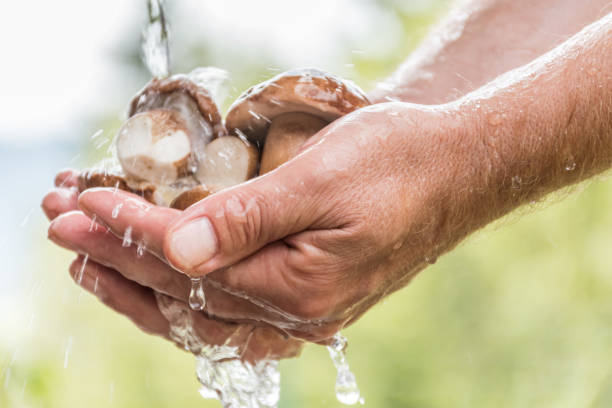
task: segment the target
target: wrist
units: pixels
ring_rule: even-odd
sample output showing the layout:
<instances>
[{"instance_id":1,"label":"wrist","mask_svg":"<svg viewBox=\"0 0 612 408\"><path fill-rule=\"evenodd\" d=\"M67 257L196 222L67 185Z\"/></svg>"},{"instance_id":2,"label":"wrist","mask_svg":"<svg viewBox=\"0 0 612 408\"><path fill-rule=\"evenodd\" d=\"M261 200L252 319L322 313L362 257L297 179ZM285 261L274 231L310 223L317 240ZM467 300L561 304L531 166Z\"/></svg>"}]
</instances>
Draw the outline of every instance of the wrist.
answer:
<instances>
[{"instance_id":1,"label":"wrist","mask_svg":"<svg viewBox=\"0 0 612 408\"><path fill-rule=\"evenodd\" d=\"M400 196L402 201L400 216L404 239L413 243L415 252L423 253L425 259L433 259L450 249L465 237L488 222L490 218L489 210L493 202L493 198L486 190L492 167L487 149L483 144L479 131L479 122L472 113L464 111L456 106L447 105L427 107L403 103L385 104L383 120L387 126L397 129L395 142L388 150L388 155L398 157L401 163L394 171L402 177L401 183L406 187Z\"/></svg>"}]
</instances>

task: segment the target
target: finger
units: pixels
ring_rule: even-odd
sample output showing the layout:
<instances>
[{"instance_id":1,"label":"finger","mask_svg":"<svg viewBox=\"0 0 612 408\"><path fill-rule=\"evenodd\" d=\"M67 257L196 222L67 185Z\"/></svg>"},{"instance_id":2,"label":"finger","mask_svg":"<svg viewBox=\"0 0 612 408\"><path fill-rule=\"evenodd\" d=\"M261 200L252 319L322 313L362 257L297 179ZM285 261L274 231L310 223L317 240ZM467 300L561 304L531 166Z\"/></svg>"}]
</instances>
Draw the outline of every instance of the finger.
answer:
<instances>
[{"instance_id":1,"label":"finger","mask_svg":"<svg viewBox=\"0 0 612 408\"><path fill-rule=\"evenodd\" d=\"M41 206L45 214L49 220L53 220L58 216L69 211L76 210L77 208L77 203L78 193L76 189L72 188L67 188L56 188L50 191L42 200Z\"/></svg>"},{"instance_id":2,"label":"finger","mask_svg":"<svg viewBox=\"0 0 612 408\"><path fill-rule=\"evenodd\" d=\"M70 274L79 285L97 297L101 302L115 311L127 317L142 330L148 333L169 338L169 323L159 310L153 291L124 278L115 271L111 269L91 261L84 264L84 258L80 256L70 265Z\"/></svg>"},{"instance_id":3,"label":"finger","mask_svg":"<svg viewBox=\"0 0 612 408\"><path fill-rule=\"evenodd\" d=\"M140 254L137 244L127 246L120 239L109 233L106 228L97 224L79 211L72 211L55 219L49 227L48 234L50 239L57 244L67 249L83 254L89 254L90 258L103 265L119 271L123 276L141 285L183 300L187 299L190 285L189 278L173 269L154 256L143 250Z\"/></svg>"},{"instance_id":4,"label":"finger","mask_svg":"<svg viewBox=\"0 0 612 408\"><path fill-rule=\"evenodd\" d=\"M78 178L79 172L73 169L66 169L59 172L56 176L54 181L54 185L59 188L66 187L78 187Z\"/></svg>"},{"instance_id":5,"label":"finger","mask_svg":"<svg viewBox=\"0 0 612 408\"><path fill-rule=\"evenodd\" d=\"M319 200L318 187L321 180L314 176L316 168L308 159L304 158L292 162L266 175L235 187L214 194L191 206L172 222L167 232L164 242L164 253L169 262L178 269L193 276L202 276L215 270L228 266L260 249L269 243L312 226L329 210L329 200Z\"/></svg>"},{"instance_id":6,"label":"finger","mask_svg":"<svg viewBox=\"0 0 612 408\"><path fill-rule=\"evenodd\" d=\"M72 211L54 220L49 227L49 238L58 245L81 254L88 254L91 259L107 267L114 269L126 278L187 303L189 298L191 282L187 276L177 271L154 256L145 252L139 254L137 245L124 246L122 241L108 232L106 228L97 224L79 211ZM278 315L258 307L246 299L230 295L225 291L205 281L204 288L206 296L206 312L210 315L237 322L262 320L262 316L266 320L273 321L278 319Z\"/></svg>"},{"instance_id":7,"label":"finger","mask_svg":"<svg viewBox=\"0 0 612 408\"><path fill-rule=\"evenodd\" d=\"M124 237L128 229L133 240L145 243L148 251L153 253L162 258L163 254L162 248L165 231L169 223L179 216L180 211L169 208L156 206L136 195L119 190L103 188L95 188L87 190L80 194L78 201L79 208L91 218L95 216L97 221L108 227L114 234L120 237Z\"/></svg>"},{"instance_id":8,"label":"finger","mask_svg":"<svg viewBox=\"0 0 612 408\"><path fill-rule=\"evenodd\" d=\"M286 358L298 355L303 344L295 339L286 339L269 329L256 327L251 324L233 324L210 319L203 314L190 310L185 303L160 295L156 295L153 291L123 277L115 271L92 261L85 262L84 257L80 256L70 265L70 274L77 284L96 296L101 302L120 314L124 315L145 332L171 339L170 332L171 327L169 321L175 319L177 308L187 315L201 343L209 345L227 345L239 347L244 360L254 362L267 358ZM169 314L163 306L173 306ZM179 344L184 349L186 344Z\"/></svg>"}]
</instances>

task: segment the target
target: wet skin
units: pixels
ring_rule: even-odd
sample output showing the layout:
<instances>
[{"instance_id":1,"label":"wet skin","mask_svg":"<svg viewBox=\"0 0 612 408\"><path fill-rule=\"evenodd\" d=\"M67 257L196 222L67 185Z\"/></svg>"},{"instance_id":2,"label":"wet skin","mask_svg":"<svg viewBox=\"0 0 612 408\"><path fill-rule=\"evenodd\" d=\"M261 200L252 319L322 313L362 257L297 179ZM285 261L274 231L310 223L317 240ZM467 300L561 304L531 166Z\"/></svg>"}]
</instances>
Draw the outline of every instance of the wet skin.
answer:
<instances>
[{"instance_id":1,"label":"wet skin","mask_svg":"<svg viewBox=\"0 0 612 408\"><path fill-rule=\"evenodd\" d=\"M431 107L395 102L366 107L334 122L312 138L297 157L272 172L247 183L212 195L182 212L154 206L131 194L107 189L90 189L79 196L65 188L50 193L42 203L46 213L55 218L48 231L51 239L70 250L89 255L95 261L84 269L90 283L95 273L111 276L108 289L99 278L98 292L105 292L101 299L156 334L168 332L152 302L149 309L143 306L152 289L186 301L190 286L186 275L207 277L208 321L222 326L244 321L264 322L298 338L311 341L326 341L338 330L351 323L388 294L406 285L420 271L471 233L525 203L536 200L549 192L609 169L612 162L612 15L608 15L525 68L514 71L453 103ZM121 249L121 238L129 225L134 239L146 242L148 252L139 260L135 248ZM287 341L280 336L266 343L272 349ZM59 183L74 178L72 173L62 174ZM102 226L89 230L92 216ZM143 292L143 296L125 296L130 290ZM118 217L112 218L113 209L122 203Z\"/></svg>"},{"instance_id":2,"label":"wet skin","mask_svg":"<svg viewBox=\"0 0 612 408\"><path fill-rule=\"evenodd\" d=\"M77 172L68 170L58 174L55 181L56 188L45 196L42 206L48 218L52 221L48 234L50 239L60 246L79 254L69 267L70 274L79 285L96 296L101 302L133 321L142 331L169 339L170 325L158 308L154 290L184 303L185 308L189 309L187 305L190 282L186 276L175 271L149 251L139 257L136 245L124 248L122 240L115 237L109 229L87 217L78 209ZM228 344L238 346L244 360L253 362L267 358L277 359L294 357L300 354L303 342L290 338L279 330L252 321L241 323L238 317L231 322L218 320L205 313L190 311L196 334L207 344ZM213 288L206 287L207 303L212 307L222 307L232 297ZM88 260L83 267L84 254L88 254Z\"/></svg>"}]
</instances>

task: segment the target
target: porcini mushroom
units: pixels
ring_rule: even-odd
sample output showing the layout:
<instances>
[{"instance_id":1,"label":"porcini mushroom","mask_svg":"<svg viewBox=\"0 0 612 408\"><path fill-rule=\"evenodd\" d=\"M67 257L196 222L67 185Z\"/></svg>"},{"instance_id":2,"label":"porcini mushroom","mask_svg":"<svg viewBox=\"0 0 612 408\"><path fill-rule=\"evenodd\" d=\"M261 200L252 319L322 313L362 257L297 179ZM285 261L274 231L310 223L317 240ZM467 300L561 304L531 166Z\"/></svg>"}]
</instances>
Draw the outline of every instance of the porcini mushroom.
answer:
<instances>
[{"instance_id":1,"label":"porcini mushroom","mask_svg":"<svg viewBox=\"0 0 612 408\"><path fill-rule=\"evenodd\" d=\"M124 177L103 171L86 170L80 173L78 179L78 186L79 192L95 187L102 187L113 188L130 192L141 196L154 204L157 200L155 199L156 189L154 185L145 182L136 184L128 185Z\"/></svg>"},{"instance_id":2,"label":"porcini mushroom","mask_svg":"<svg viewBox=\"0 0 612 408\"><path fill-rule=\"evenodd\" d=\"M195 203L205 198L212 193L203 186L199 185L189 190L185 191L172 200L169 207L180 210L184 210L186 209Z\"/></svg>"},{"instance_id":3,"label":"porcini mushroom","mask_svg":"<svg viewBox=\"0 0 612 408\"><path fill-rule=\"evenodd\" d=\"M353 83L316 69L298 69L286 72L251 88L241 95L231 107L226 118L226 128L232 133L245 136L248 140L263 147L259 174L265 174L295 156L305 141L329 123L338 118L357 109L370 104L364 93Z\"/></svg>"},{"instance_id":4,"label":"porcini mushroom","mask_svg":"<svg viewBox=\"0 0 612 408\"><path fill-rule=\"evenodd\" d=\"M140 194L159 205L168 205L178 194L197 185L197 180L193 177L204 157L205 146L212 140L226 134L218 108L206 88L192 80L189 75L177 75L164 79L153 79L131 102L128 114L129 118L119 131L117 138L117 156L125 175L90 172L82 175L81 189L99 186L110 187L109 183L120 189ZM147 186L144 191L142 185Z\"/></svg>"},{"instance_id":5,"label":"porcini mushroom","mask_svg":"<svg viewBox=\"0 0 612 408\"><path fill-rule=\"evenodd\" d=\"M199 161L204 157L205 146L213 139L225 134L218 108L207 90L185 75L176 75L165 79L153 79L133 100L130 107L129 118L120 131L117 140L117 155L123 169L128 177L149 181L158 184L169 185L197 171Z\"/></svg>"}]
</instances>

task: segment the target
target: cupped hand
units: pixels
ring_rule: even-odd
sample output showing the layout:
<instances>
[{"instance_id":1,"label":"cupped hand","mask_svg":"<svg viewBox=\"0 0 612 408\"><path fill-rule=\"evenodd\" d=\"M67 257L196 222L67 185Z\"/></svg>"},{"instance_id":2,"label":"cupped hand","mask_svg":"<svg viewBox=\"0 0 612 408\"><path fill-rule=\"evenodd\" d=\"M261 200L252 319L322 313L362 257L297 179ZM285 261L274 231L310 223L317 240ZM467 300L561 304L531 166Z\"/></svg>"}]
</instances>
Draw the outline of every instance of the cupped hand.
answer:
<instances>
[{"instance_id":1,"label":"cupped hand","mask_svg":"<svg viewBox=\"0 0 612 408\"><path fill-rule=\"evenodd\" d=\"M190 317L196 335L206 344L236 346L244 360L253 362L265 359L277 359L295 357L301 350L302 342L291 338L275 329L254 321L247 322L237 317L232 321L220 320L209 314L191 310L188 305L190 283L188 277L173 269L148 251L139 250L136 244L128 246L104 227L78 210L78 192L76 188L76 172L69 170L58 173L55 182L56 187L43 198L42 208L52 222L49 228L49 238L60 246L80 254L70 266L70 274L79 285L99 298L101 302L130 319L143 331L172 340L170 323L158 306L158 297L166 303L182 309ZM214 288L205 287L210 308L231 308L234 302L244 302ZM180 340L177 345L184 347Z\"/></svg>"},{"instance_id":2,"label":"cupped hand","mask_svg":"<svg viewBox=\"0 0 612 408\"><path fill-rule=\"evenodd\" d=\"M474 185L482 178L483 146L469 133L467 123L458 112L448 107L428 108L390 102L361 109L331 124L312 138L297 157L272 172L244 184L214 194L179 214L168 215L170 210L154 206L127 194L100 189L84 192L79 199L79 207L89 216L94 217L121 237L129 226L135 239L144 241L152 252L189 276L206 276L207 290L219 289L245 301L221 307L210 305L209 312L221 318L264 321L304 340L324 342L340 329L354 321L387 294L406 285L414 275L478 226L470 218L474 208ZM111 212L120 205L119 216L114 219Z\"/></svg>"}]
</instances>

